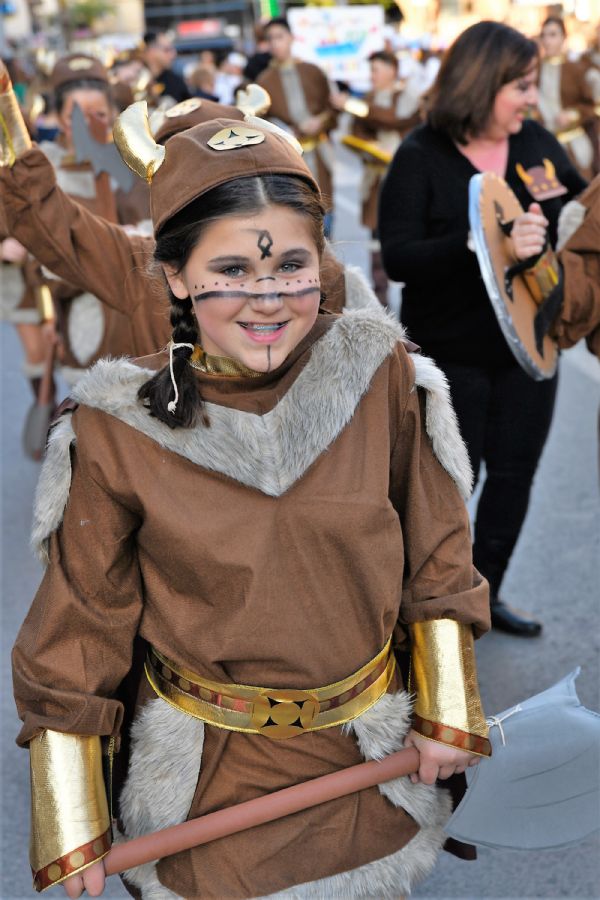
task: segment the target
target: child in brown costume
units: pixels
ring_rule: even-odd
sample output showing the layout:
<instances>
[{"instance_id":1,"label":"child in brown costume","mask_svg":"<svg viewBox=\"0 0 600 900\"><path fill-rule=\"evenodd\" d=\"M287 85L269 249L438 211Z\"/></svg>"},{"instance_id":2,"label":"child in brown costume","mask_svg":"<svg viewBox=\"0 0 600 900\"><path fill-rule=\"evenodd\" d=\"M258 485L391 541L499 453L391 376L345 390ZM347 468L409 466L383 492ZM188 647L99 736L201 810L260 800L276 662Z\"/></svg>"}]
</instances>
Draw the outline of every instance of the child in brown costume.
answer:
<instances>
[{"instance_id":1,"label":"child in brown costume","mask_svg":"<svg viewBox=\"0 0 600 900\"><path fill-rule=\"evenodd\" d=\"M38 491L33 540L48 563L45 576L13 650L15 693L23 726L18 742L30 749L33 792L32 868L37 889L63 881L69 897L102 892L111 825L101 770L102 744L122 743L116 761L123 776L113 791L118 828L129 838L412 745L421 753L419 775L357 793L127 872L124 879L144 898L399 897L433 866L451 805L447 790L434 785L490 752L475 676L473 638L489 627L487 586L472 566L469 524L464 502L472 478L443 377L430 360L410 352L401 328L378 310L356 310L340 316L319 313L323 210L316 182L293 145L267 126L219 119L175 135L163 149L146 138L143 158L126 128L116 134L138 171L150 177L156 250L171 292L172 343L165 351L143 360L101 360L74 390L78 408L61 419L52 433ZM392 647L411 644L414 708L396 669ZM136 677L134 648L142 643L146 652L145 672Z\"/></svg>"}]
</instances>

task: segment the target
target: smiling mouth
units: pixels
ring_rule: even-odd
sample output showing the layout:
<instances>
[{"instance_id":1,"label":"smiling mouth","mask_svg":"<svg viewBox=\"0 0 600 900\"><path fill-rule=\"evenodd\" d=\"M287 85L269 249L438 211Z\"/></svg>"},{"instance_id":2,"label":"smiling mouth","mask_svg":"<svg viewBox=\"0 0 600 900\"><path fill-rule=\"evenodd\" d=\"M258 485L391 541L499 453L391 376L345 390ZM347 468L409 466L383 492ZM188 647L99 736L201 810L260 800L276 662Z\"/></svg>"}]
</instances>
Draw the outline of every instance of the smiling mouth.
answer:
<instances>
[{"instance_id":1,"label":"smiling mouth","mask_svg":"<svg viewBox=\"0 0 600 900\"><path fill-rule=\"evenodd\" d=\"M269 334L274 333L280 330L291 321L287 320L283 322L273 323L260 323L240 322L236 323L246 330L259 334Z\"/></svg>"}]
</instances>

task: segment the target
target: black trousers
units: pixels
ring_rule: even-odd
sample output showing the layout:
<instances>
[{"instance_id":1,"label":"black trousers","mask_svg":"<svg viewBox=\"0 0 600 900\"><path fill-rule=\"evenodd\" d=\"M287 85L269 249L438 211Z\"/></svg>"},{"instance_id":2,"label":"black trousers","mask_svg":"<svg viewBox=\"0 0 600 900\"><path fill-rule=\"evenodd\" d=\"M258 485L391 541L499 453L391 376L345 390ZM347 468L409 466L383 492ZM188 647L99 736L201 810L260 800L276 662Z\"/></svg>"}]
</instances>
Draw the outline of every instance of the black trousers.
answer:
<instances>
[{"instance_id":1,"label":"black trousers","mask_svg":"<svg viewBox=\"0 0 600 900\"><path fill-rule=\"evenodd\" d=\"M439 366L445 373L449 381L452 399L476 479L479 475L481 461L485 462L487 476L481 492L475 519L473 556L475 566L488 579L492 598L498 594L502 580L525 518L533 479L551 425L557 386L558 376L546 381L536 382L517 365L496 369L440 362Z\"/></svg>"}]
</instances>

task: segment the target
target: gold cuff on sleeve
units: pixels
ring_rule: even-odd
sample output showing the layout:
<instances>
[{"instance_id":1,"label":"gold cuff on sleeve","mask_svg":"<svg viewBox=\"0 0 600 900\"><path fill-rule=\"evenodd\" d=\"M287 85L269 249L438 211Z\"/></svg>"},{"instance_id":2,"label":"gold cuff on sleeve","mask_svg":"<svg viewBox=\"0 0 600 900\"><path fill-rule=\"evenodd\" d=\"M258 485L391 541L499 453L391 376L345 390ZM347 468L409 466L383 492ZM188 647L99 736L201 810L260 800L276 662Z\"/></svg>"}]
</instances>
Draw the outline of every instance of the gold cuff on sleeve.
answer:
<instances>
[{"instance_id":1,"label":"gold cuff on sleeve","mask_svg":"<svg viewBox=\"0 0 600 900\"><path fill-rule=\"evenodd\" d=\"M32 146L31 140L15 95L11 85L0 95L0 166L12 167L17 159Z\"/></svg>"},{"instance_id":2,"label":"gold cuff on sleeve","mask_svg":"<svg viewBox=\"0 0 600 900\"><path fill-rule=\"evenodd\" d=\"M413 728L426 737L483 755L489 755L488 729L481 704L477 679L473 636L471 627L449 619L441 619L415 623L409 626L411 641L411 668L410 689L416 693Z\"/></svg>"},{"instance_id":3,"label":"gold cuff on sleeve","mask_svg":"<svg viewBox=\"0 0 600 900\"><path fill-rule=\"evenodd\" d=\"M30 859L36 891L41 891L84 869L106 855L111 845L109 812L103 777L101 744L99 736L82 736L66 734L46 730L29 743L32 805L30 851Z\"/></svg>"},{"instance_id":4,"label":"gold cuff on sleeve","mask_svg":"<svg viewBox=\"0 0 600 900\"><path fill-rule=\"evenodd\" d=\"M44 284L38 286L35 290L35 292L38 310L42 322L52 322L55 318L55 312L52 294L48 285Z\"/></svg>"}]
</instances>

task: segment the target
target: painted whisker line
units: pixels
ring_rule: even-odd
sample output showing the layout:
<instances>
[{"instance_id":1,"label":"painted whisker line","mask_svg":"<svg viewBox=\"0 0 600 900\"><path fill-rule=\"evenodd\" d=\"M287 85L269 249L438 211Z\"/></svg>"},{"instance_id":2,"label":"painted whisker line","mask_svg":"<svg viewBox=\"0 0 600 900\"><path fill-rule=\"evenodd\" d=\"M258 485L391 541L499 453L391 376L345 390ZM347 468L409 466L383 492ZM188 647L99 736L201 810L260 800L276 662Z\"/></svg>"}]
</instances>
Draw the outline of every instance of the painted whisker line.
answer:
<instances>
[{"instance_id":1,"label":"painted whisker line","mask_svg":"<svg viewBox=\"0 0 600 900\"><path fill-rule=\"evenodd\" d=\"M217 298L228 299L263 299L298 298L309 295L315 292L320 292L320 287L316 285L293 292L285 292L281 291L267 292L227 291L210 291L204 292L194 295L193 299L196 303L204 300Z\"/></svg>"}]
</instances>

